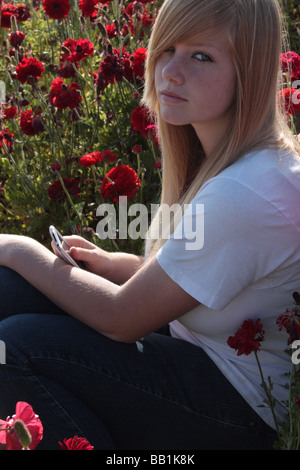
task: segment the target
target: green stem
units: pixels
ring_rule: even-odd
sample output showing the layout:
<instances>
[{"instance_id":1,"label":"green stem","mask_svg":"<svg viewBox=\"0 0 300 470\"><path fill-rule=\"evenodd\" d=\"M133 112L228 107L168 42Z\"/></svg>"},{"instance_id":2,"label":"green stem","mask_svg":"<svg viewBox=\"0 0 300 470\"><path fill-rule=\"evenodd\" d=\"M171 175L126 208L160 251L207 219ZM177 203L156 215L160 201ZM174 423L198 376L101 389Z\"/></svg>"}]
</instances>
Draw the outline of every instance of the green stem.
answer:
<instances>
[{"instance_id":1,"label":"green stem","mask_svg":"<svg viewBox=\"0 0 300 470\"><path fill-rule=\"evenodd\" d=\"M260 362L258 358L257 351L254 351L255 356L256 360L259 370L260 375L262 382L262 386L264 390L267 397L268 402L271 410L274 422L279 439L280 437L280 433L279 428L272 401L272 396L266 384L261 367Z\"/></svg>"},{"instance_id":2,"label":"green stem","mask_svg":"<svg viewBox=\"0 0 300 470\"><path fill-rule=\"evenodd\" d=\"M78 218L81 224L81 217L76 208L68 191L60 174L58 172L58 177L63 189L70 204L75 213Z\"/></svg>"}]
</instances>

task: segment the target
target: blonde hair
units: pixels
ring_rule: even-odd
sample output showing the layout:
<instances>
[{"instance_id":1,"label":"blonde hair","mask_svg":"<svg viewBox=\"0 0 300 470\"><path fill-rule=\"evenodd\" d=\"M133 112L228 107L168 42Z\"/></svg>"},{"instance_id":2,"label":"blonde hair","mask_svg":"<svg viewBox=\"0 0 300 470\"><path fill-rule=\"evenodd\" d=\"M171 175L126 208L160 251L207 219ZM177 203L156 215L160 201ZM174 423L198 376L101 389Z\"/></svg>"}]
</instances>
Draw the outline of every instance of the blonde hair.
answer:
<instances>
[{"instance_id":1,"label":"blonde hair","mask_svg":"<svg viewBox=\"0 0 300 470\"><path fill-rule=\"evenodd\" d=\"M171 206L178 203L182 205L190 202L205 182L216 175L243 155L256 149L270 147L298 152L297 143L289 130L278 105L277 95L280 77L280 54L284 37L281 8L277 0L165 0L156 20L149 43L146 67L143 102L149 109L158 125L163 163L163 173L161 203ZM236 72L236 91L234 119L217 149L206 159L199 140L192 126L175 126L167 123L161 119L154 79L157 59L165 49L178 43L213 30L222 31L227 35L232 58ZM165 240L161 239L149 241L148 255L154 255ZM159 210L151 225L158 227L160 218Z\"/></svg>"}]
</instances>

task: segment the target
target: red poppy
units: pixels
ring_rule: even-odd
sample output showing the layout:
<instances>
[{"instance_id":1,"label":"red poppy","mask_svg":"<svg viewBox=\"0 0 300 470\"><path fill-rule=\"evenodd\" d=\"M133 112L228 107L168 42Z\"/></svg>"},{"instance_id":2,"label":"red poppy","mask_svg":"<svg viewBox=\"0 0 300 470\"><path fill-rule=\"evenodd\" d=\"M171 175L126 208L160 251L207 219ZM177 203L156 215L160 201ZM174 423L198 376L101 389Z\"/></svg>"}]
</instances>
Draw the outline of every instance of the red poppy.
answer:
<instances>
[{"instance_id":1,"label":"red poppy","mask_svg":"<svg viewBox=\"0 0 300 470\"><path fill-rule=\"evenodd\" d=\"M144 68L145 62L147 55L147 50L144 48L137 48L133 55L133 59L132 68L135 76L142 79L144 78Z\"/></svg>"},{"instance_id":2,"label":"red poppy","mask_svg":"<svg viewBox=\"0 0 300 470\"><path fill-rule=\"evenodd\" d=\"M76 82L72 82L68 87L60 76L52 81L51 87L49 95L49 100L51 104L60 109L64 109L68 107L71 109L77 108L82 100L82 98L79 92L80 86Z\"/></svg>"},{"instance_id":3,"label":"red poppy","mask_svg":"<svg viewBox=\"0 0 300 470\"><path fill-rule=\"evenodd\" d=\"M300 91L296 89L290 88L285 88L279 92L279 100L281 100L283 106L287 114L289 114L296 115L300 110Z\"/></svg>"},{"instance_id":4,"label":"red poppy","mask_svg":"<svg viewBox=\"0 0 300 470\"><path fill-rule=\"evenodd\" d=\"M108 54L101 63L99 70L99 75L103 78L104 82L113 84L116 81L122 81L124 76L127 80L132 80L132 70L131 66L130 57L123 47L122 51L119 49L114 49L112 54Z\"/></svg>"},{"instance_id":5,"label":"red poppy","mask_svg":"<svg viewBox=\"0 0 300 470\"><path fill-rule=\"evenodd\" d=\"M78 163L83 166L85 167L89 167L101 161L101 153L97 151L85 155L80 158Z\"/></svg>"},{"instance_id":6,"label":"red poppy","mask_svg":"<svg viewBox=\"0 0 300 470\"><path fill-rule=\"evenodd\" d=\"M31 450L35 449L43 437L43 427L38 415L35 414L32 408L28 403L24 402L18 402L16 405L15 413L12 417L8 417L5 421L0 419L0 424L1 428L0 433L0 444L6 444L6 450L21 450L22 448L17 435L14 431L14 424L16 420L20 420L24 423L28 430L31 436L31 443L28 448Z\"/></svg>"},{"instance_id":7,"label":"red poppy","mask_svg":"<svg viewBox=\"0 0 300 470\"><path fill-rule=\"evenodd\" d=\"M11 153L13 149L13 140L14 134L9 131L8 129L4 129L4 130L0 132L0 148L3 148L6 153L6 148L10 154Z\"/></svg>"},{"instance_id":8,"label":"red poppy","mask_svg":"<svg viewBox=\"0 0 300 470\"><path fill-rule=\"evenodd\" d=\"M96 6L99 2L99 0L79 0L79 8L81 11L82 15L87 17L91 17L93 18L97 16L97 10Z\"/></svg>"},{"instance_id":9,"label":"red poppy","mask_svg":"<svg viewBox=\"0 0 300 470\"><path fill-rule=\"evenodd\" d=\"M94 47L91 41L87 39L83 39L81 38L77 40L69 38L63 43L62 47L66 48L71 52L66 52L62 54L61 60L68 62L76 63L86 58L86 57L94 54Z\"/></svg>"},{"instance_id":10,"label":"red poppy","mask_svg":"<svg viewBox=\"0 0 300 470\"><path fill-rule=\"evenodd\" d=\"M44 126L43 121L40 115L41 115L41 111L37 110L33 116L33 110L27 110L20 114L19 123L21 131L27 135L32 136L36 135L43 131L44 130Z\"/></svg>"},{"instance_id":11,"label":"red poppy","mask_svg":"<svg viewBox=\"0 0 300 470\"><path fill-rule=\"evenodd\" d=\"M69 0L43 0L43 6L44 10L47 15L48 16L53 19L61 19L68 16L68 15L70 11L70 5Z\"/></svg>"},{"instance_id":12,"label":"red poppy","mask_svg":"<svg viewBox=\"0 0 300 470\"><path fill-rule=\"evenodd\" d=\"M118 165L107 173L107 177L104 177L100 190L103 197L111 200L114 202L118 201L119 196L127 196L128 200L133 199L136 195L138 193L141 182L136 172L131 168L127 165Z\"/></svg>"},{"instance_id":13,"label":"red poppy","mask_svg":"<svg viewBox=\"0 0 300 470\"><path fill-rule=\"evenodd\" d=\"M279 315L276 321L280 332L284 328L289 335L287 343L289 345L293 343L293 341L300 339L300 312L298 308L292 309L294 310L286 309L285 313Z\"/></svg>"},{"instance_id":14,"label":"red poppy","mask_svg":"<svg viewBox=\"0 0 300 470\"><path fill-rule=\"evenodd\" d=\"M298 80L300 79L300 56L296 53L292 51L288 51L288 52L281 54L281 59L282 71L285 72L289 71L290 75L290 82L293 83L293 81Z\"/></svg>"},{"instance_id":15,"label":"red poppy","mask_svg":"<svg viewBox=\"0 0 300 470\"><path fill-rule=\"evenodd\" d=\"M48 195L52 202L61 202L65 200L66 196L65 192L61 183L60 180L56 180L48 189ZM63 178L63 182L67 190L70 195L80 195L80 192L79 183L78 179L72 178Z\"/></svg>"},{"instance_id":16,"label":"red poppy","mask_svg":"<svg viewBox=\"0 0 300 470\"><path fill-rule=\"evenodd\" d=\"M23 21L27 20L30 16L30 14L29 7L24 5L25 4L17 6L9 3L8 4L2 5L1 16L1 27L8 29L12 28L11 27L11 16L15 16L17 21Z\"/></svg>"},{"instance_id":17,"label":"red poppy","mask_svg":"<svg viewBox=\"0 0 300 470\"><path fill-rule=\"evenodd\" d=\"M143 106L138 106L132 111L131 116L131 124L133 129L138 132L143 136L147 138L148 136L148 132L147 127L151 125L152 123L150 117L149 111Z\"/></svg>"},{"instance_id":18,"label":"red poppy","mask_svg":"<svg viewBox=\"0 0 300 470\"><path fill-rule=\"evenodd\" d=\"M37 78L42 77L42 75L45 70L44 66L41 62L34 58L28 58L24 57L21 62L17 65L16 70L16 74L17 74L16 78L23 84L26 82L29 83L31 82L27 79L32 76L36 83L37 82Z\"/></svg>"},{"instance_id":19,"label":"red poppy","mask_svg":"<svg viewBox=\"0 0 300 470\"><path fill-rule=\"evenodd\" d=\"M263 326L258 318L255 322L251 319L249 320L245 320L242 325L237 331L234 336L230 336L227 341L227 344L233 349L237 350L237 355L241 355L243 354L248 355L254 351L259 351L261 346L260 344L264 339L264 333Z\"/></svg>"},{"instance_id":20,"label":"red poppy","mask_svg":"<svg viewBox=\"0 0 300 470\"><path fill-rule=\"evenodd\" d=\"M111 163L115 161L118 157L118 155L110 150L106 150L101 153L101 160L102 162L107 161L105 162Z\"/></svg>"},{"instance_id":21,"label":"red poppy","mask_svg":"<svg viewBox=\"0 0 300 470\"><path fill-rule=\"evenodd\" d=\"M9 35L9 39L10 43L13 47L17 47L22 44L22 43L26 36L25 35L22 31L14 31Z\"/></svg>"},{"instance_id":22,"label":"red poppy","mask_svg":"<svg viewBox=\"0 0 300 470\"><path fill-rule=\"evenodd\" d=\"M18 111L16 106L12 106L8 108L7 108L4 110L3 119L9 120L14 118L16 115Z\"/></svg>"},{"instance_id":23,"label":"red poppy","mask_svg":"<svg viewBox=\"0 0 300 470\"><path fill-rule=\"evenodd\" d=\"M64 439L63 443L59 442L60 447L64 450L93 450L94 448L85 438L74 436L73 438L65 439Z\"/></svg>"}]
</instances>

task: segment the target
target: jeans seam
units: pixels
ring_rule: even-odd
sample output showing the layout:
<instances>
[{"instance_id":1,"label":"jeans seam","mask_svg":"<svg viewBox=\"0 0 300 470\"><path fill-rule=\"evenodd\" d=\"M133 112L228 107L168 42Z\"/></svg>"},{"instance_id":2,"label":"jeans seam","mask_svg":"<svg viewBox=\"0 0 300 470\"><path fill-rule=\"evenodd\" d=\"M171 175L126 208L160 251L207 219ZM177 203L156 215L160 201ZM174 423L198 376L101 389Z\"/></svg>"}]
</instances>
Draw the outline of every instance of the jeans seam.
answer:
<instances>
[{"instance_id":1,"label":"jeans seam","mask_svg":"<svg viewBox=\"0 0 300 470\"><path fill-rule=\"evenodd\" d=\"M73 361L69 359L55 358L34 355L31 359L51 360L52 361L63 362L75 365L102 375L106 378L113 380L124 385L132 388L149 396L152 396L153 398L163 400L173 405L178 406L183 409L187 412L193 414L202 418L206 419L235 428L242 429L248 429L251 427L249 426L234 423L213 417L207 415L198 411L191 409L191 407L185 404L171 399L167 397L162 394L158 394L154 392L149 391L144 388L142 388L137 385L123 380L110 373L98 369L89 365L83 364L77 361ZM263 432L255 425L250 428L259 432ZM29 360L25 362L31 362L30 358Z\"/></svg>"}]
</instances>

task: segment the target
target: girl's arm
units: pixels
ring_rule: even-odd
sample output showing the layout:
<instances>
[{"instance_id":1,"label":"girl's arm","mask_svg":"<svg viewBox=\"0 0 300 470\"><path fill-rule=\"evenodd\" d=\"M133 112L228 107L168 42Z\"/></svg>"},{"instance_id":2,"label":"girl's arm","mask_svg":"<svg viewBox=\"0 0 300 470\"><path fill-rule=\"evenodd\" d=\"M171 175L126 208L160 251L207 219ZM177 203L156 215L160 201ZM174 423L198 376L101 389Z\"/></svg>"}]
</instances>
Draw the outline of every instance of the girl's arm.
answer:
<instances>
[{"instance_id":1,"label":"girl's arm","mask_svg":"<svg viewBox=\"0 0 300 470\"><path fill-rule=\"evenodd\" d=\"M101 276L117 284L122 284L128 280L144 263L144 258L136 255L118 252L110 253L81 237L77 236L68 236L63 238L65 238L71 247L70 252L71 255L75 260L84 262L88 271ZM52 246L57 255L54 244L52 242Z\"/></svg>"},{"instance_id":2,"label":"girl's arm","mask_svg":"<svg viewBox=\"0 0 300 470\"><path fill-rule=\"evenodd\" d=\"M145 263L124 285L119 285L90 272L71 267L36 241L26 237L11 235L0 235L0 264L9 267L17 272L69 314L107 336L115 340L125 342L133 342L150 333L194 308L199 303L171 280L160 267L156 260Z\"/></svg>"}]
</instances>

